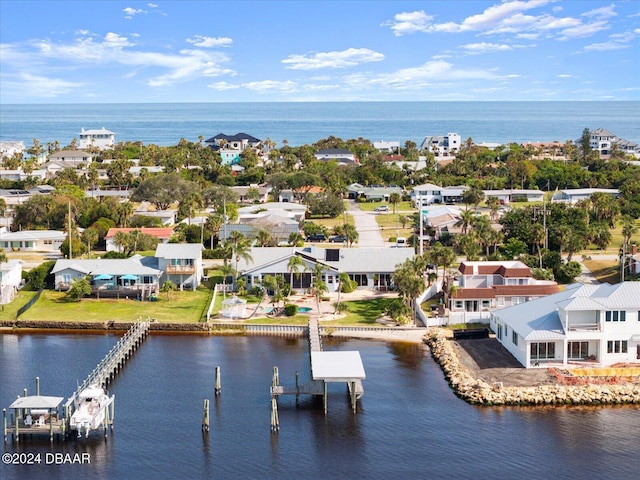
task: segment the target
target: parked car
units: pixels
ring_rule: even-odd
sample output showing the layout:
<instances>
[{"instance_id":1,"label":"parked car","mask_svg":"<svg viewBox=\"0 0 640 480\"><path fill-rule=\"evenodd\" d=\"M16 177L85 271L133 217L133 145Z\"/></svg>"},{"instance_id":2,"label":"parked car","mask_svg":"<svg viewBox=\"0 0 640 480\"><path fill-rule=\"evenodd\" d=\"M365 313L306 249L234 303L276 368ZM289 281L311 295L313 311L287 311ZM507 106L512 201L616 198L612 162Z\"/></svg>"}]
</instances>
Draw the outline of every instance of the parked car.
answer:
<instances>
[{"instance_id":1,"label":"parked car","mask_svg":"<svg viewBox=\"0 0 640 480\"><path fill-rule=\"evenodd\" d=\"M313 234L308 237L307 236L307 241L316 242L323 242L327 240L327 238L325 234Z\"/></svg>"},{"instance_id":2,"label":"parked car","mask_svg":"<svg viewBox=\"0 0 640 480\"><path fill-rule=\"evenodd\" d=\"M347 241L347 240L346 236L342 235L334 235L329 237L329 242L334 243L343 243Z\"/></svg>"},{"instance_id":3,"label":"parked car","mask_svg":"<svg viewBox=\"0 0 640 480\"><path fill-rule=\"evenodd\" d=\"M377 207L373 210L376 212L387 212L389 211L389 207L386 205L382 205Z\"/></svg>"}]
</instances>

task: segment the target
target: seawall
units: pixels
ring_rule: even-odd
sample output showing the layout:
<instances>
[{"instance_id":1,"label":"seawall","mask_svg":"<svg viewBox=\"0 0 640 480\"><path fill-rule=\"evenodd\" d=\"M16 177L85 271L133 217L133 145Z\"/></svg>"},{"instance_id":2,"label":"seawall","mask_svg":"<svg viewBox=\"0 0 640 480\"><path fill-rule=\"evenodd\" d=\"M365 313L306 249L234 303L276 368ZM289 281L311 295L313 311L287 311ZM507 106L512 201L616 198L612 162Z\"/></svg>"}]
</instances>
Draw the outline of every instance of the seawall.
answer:
<instances>
[{"instance_id":1,"label":"seawall","mask_svg":"<svg viewBox=\"0 0 640 480\"><path fill-rule=\"evenodd\" d=\"M640 385L631 383L621 384L554 385L544 385L525 387L505 387L498 384L492 385L479 379L474 378L461 363L455 350L450 341L442 335L437 333L426 337L426 342L429 346L434 359L439 363L449 384L457 396L471 404L490 406L511 405L577 405L640 404Z\"/></svg>"}]
</instances>

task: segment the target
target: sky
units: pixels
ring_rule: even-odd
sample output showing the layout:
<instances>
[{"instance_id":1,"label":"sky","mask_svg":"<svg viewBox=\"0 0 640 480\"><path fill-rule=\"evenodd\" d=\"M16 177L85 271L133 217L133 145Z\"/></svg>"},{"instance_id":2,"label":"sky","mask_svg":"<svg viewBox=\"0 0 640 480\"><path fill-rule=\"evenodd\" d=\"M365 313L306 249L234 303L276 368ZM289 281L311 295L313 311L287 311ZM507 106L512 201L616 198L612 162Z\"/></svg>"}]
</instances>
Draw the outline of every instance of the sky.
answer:
<instances>
[{"instance_id":1,"label":"sky","mask_svg":"<svg viewBox=\"0 0 640 480\"><path fill-rule=\"evenodd\" d=\"M342 101L600 101L640 99L640 1L537 0L405 1L247 1L63 1L1 0L0 5L0 104L94 103Z\"/></svg>"}]
</instances>

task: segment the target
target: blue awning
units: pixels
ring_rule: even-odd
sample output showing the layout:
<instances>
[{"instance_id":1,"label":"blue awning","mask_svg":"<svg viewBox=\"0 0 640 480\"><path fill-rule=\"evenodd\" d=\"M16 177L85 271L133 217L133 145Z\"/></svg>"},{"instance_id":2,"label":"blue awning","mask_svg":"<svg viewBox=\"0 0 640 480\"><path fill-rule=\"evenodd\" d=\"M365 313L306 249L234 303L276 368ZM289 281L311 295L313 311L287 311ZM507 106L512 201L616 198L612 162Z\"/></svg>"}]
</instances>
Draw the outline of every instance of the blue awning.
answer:
<instances>
[{"instance_id":1,"label":"blue awning","mask_svg":"<svg viewBox=\"0 0 640 480\"><path fill-rule=\"evenodd\" d=\"M105 274L101 274L94 277L94 280L109 280L113 279L113 276L111 275Z\"/></svg>"},{"instance_id":2,"label":"blue awning","mask_svg":"<svg viewBox=\"0 0 640 480\"><path fill-rule=\"evenodd\" d=\"M131 274L127 274L120 277L121 280L137 280L139 276Z\"/></svg>"}]
</instances>

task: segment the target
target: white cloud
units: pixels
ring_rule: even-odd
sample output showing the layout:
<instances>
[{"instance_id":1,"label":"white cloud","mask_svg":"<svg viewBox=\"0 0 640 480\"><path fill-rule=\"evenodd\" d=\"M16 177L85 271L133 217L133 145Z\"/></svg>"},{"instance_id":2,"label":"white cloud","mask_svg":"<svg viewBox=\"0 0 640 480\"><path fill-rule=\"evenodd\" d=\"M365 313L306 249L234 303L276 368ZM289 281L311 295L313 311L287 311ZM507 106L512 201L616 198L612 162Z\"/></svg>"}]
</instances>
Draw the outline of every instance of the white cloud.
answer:
<instances>
[{"instance_id":1,"label":"white cloud","mask_svg":"<svg viewBox=\"0 0 640 480\"><path fill-rule=\"evenodd\" d=\"M145 14L148 12L142 9L136 9L129 7L127 7L122 10L124 11L126 20L127 19L132 19L135 15L140 14Z\"/></svg>"},{"instance_id":2,"label":"white cloud","mask_svg":"<svg viewBox=\"0 0 640 480\"><path fill-rule=\"evenodd\" d=\"M609 27L606 21L600 21L598 22L592 22L594 23L580 25L562 30L559 40L566 40L585 37L590 36L600 31L608 29Z\"/></svg>"},{"instance_id":3,"label":"white cloud","mask_svg":"<svg viewBox=\"0 0 640 480\"><path fill-rule=\"evenodd\" d=\"M512 50L511 46L504 44L499 44L487 43L481 42L483 43L476 43L464 45L460 46L470 54L481 54Z\"/></svg>"},{"instance_id":4,"label":"white cloud","mask_svg":"<svg viewBox=\"0 0 640 480\"><path fill-rule=\"evenodd\" d=\"M151 8L157 8L158 6L157 4L151 3L146 4Z\"/></svg>"},{"instance_id":5,"label":"white cloud","mask_svg":"<svg viewBox=\"0 0 640 480\"><path fill-rule=\"evenodd\" d=\"M78 89L84 87L86 83L78 82L73 82L57 78L34 75L29 73L21 73L15 80L9 79L3 81L3 88L10 90L16 90L17 93L26 97L45 98L51 98L72 93Z\"/></svg>"},{"instance_id":6,"label":"white cloud","mask_svg":"<svg viewBox=\"0 0 640 480\"><path fill-rule=\"evenodd\" d=\"M297 86L296 82L288 80L289 81L285 81L263 80L265 81L250 82L241 84L243 87L258 93L273 92L273 91L282 92L291 92L297 90Z\"/></svg>"},{"instance_id":7,"label":"white cloud","mask_svg":"<svg viewBox=\"0 0 640 480\"><path fill-rule=\"evenodd\" d=\"M422 11L404 12L394 15L394 19L383 23L382 26L390 26L395 36L401 36L418 32L430 32L431 22L434 17Z\"/></svg>"},{"instance_id":8,"label":"white cloud","mask_svg":"<svg viewBox=\"0 0 640 480\"><path fill-rule=\"evenodd\" d=\"M382 61L385 58L383 54L369 49L363 48L358 49L354 48L350 48L346 50L330 52L321 52L309 55L292 55L281 61L288 69L297 70L312 70L332 68L344 68L366 63Z\"/></svg>"},{"instance_id":9,"label":"white cloud","mask_svg":"<svg viewBox=\"0 0 640 480\"><path fill-rule=\"evenodd\" d=\"M223 82L218 82L208 85L208 88L211 88L220 91L224 91L237 89L241 87L241 85L235 84L231 84L227 82L221 81Z\"/></svg>"},{"instance_id":10,"label":"white cloud","mask_svg":"<svg viewBox=\"0 0 640 480\"><path fill-rule=\"evenodd\" d=\"M120 48L128 46L132 46L133 44L129 42L127 38L118 34L110 32L105 35L103 45L108 48Z\"/></svg>"},{"instance_id":11,"label":"white cloud","mask_svg":"<svg viewBox=\"0 0 640 480\"><path fill-rule=\"evenodd\" d=\"M559 73L558 78L564 78L562 79L569 78L577 78L576 76L569 74L560 74Z\"/></svg>"},{"instance_id":12,"label":"white cloud","mask_svg":"<svg viewBox=\"0 0 640 480\"><path fill-rule=\"evenodd\" d=\"M198 47L206 48L217 47L227 47L232 45L233 41L231 38L225 37L210 37L199 35L194 35L193 38L187 39L186 41Z\"/></svg>"},{"instance_id":13,"label":"white cloud","mask_svg":"<svg viewBox=\"0 0 640 480\"><path fill-rule=\"evenodd\" d=\"M607 18L617 16L617 13L615 11L615 4L611 4L611 5L594 9L584 13L581 15L588 17Z\"/></svg>"}]
</instances>

